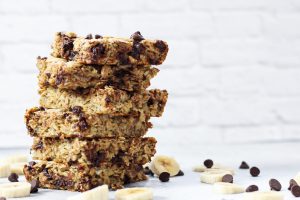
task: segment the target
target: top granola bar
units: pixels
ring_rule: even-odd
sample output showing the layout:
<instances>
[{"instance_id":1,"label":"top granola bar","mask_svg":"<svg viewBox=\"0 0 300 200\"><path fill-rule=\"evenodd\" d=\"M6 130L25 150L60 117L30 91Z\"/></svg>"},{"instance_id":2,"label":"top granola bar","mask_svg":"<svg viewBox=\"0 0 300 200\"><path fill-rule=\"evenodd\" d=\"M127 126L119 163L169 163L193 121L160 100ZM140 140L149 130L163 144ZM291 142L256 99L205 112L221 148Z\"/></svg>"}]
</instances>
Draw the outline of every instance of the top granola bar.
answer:
<instances>
[{"instance_id":1,"label":"top granola bar","mask_svg":"<svg viewBox=\"0 0 300 200\"><path fill-rule=\"evenodd\" d=\"M75 61L84 64L113 65L125 65L129 64L144 65L157 65L162 64L166 57L168 52L168 47L167 43L161 40L154 40L144 39L140 32L136 32L129 38L131 39L96 35L94 37L90 34L85 37L78 37L74 32L59 32L56 33L54 42L52 46L52 56Z\"/></svg>"}]
</instances>

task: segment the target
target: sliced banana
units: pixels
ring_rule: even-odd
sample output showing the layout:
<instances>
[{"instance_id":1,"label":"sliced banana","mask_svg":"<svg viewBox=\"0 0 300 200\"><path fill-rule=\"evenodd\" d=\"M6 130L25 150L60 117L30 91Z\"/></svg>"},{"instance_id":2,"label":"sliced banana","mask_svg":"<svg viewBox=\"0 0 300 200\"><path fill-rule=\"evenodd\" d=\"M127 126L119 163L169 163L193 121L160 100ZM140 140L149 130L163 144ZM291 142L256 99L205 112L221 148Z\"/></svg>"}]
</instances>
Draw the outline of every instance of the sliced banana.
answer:
<instances>
[{"instance_id":1,"label":"sliced banana","mask_svg":"<svg viewBox=\"0 0 300 200\"><path fill-rule=\"evenodd\" d=\"M13 155L5 158L4 157L3 162L11 164L15 163L24 162L28 162L28 157L27 155L17 154L18 155Z\"/></svg>"},{"instance_id":2,"label":"sliced banana","mask_svg":"<svg viewBox=\"0 0 300 200\"><path fill-rule=\"evenodd\" d=\"M209 184L213 184L217 182L222 182L222 180L223 176L227 174L231 174L232 175L230 171L215 169L211 169L213 170L203 172L200 177L201 182Z\"/></svg>"},{"instance_id":3,"label":"sliced banana","mask_svg":"<svg viewBox=\"0 0 300 200\"><path fill-rule=\"evenodd\" d=\"M10 175L11 169L9 164L7 163L0 163L0 178L6 178Z\"/></svg>"},{"instance_id":4,"label":"sliced banana","mask_svg":"<svg viewBox=\"0 0 300 200\"><path fill-rule=\"evenodd\" d=\"M221 182L216 182L218 183L214 183L213 188L213 192L219 194L235 194L242 193L246 190L244 188L236 184Z\"/></svg>"},{"instance_id":5,"label":"sliced banana","mask_svg":"<svg viewBox=\"0 0 300 200\"><path fill-rule=\"evenodd\" d=\"M207 168L203 165L197 165L199 166L195 166L193 169L194 172L204 172Z\"/></svg>"},{"instance_id":6,"label":"sliced banana","mask_svg":"<svg viewBox=\"0 0 300 200\"><path fill-rule=\"evenodd\" d=\"M30 195L31 185L30 183L26 182L12 182L8 183L0 184L0 196L8 198L15 198L26 197Z\"/></svg>"},{"instance_id":7,"label":"sliced banana","mask_svg":"<svg viewBox=\"0 0 300 200\"><path fill-rule=\"evenodd\" d=\"M23 175L23 173L24 175L23 170L25 164L26 166L27 162L17 162L19 163L14 163L10 165L11 171L11 173L15 173L19 175Z\"/></svg>"},{"instance_id":8,"label":"sliced banana","mask_svg":"<svg viewBox=\"0 0 300 200\"><path fill-rule=\"evenodd\" d=\"M93 189L82 193L78 195L67 198L67 200L108 200L109 198L109 192L108 187L107 185L104 185L97 187Z\"/></svg>"},{"instance_id":9,"label":"sliced banana","mask_svg":"<svg viewBox=\"0 0 300 200\"><path fill-rule=\"evenodd\" d=\"M218 169L219 170L223 170L230 171L232 175L235 173L235 170L229 167L227 167L217 163L213 163L215 164L210 168L207 168L203 165L199 165L194 167L193 170L195 172L202 172L214 170Z\"/></svg>"},{"instance_id":10,"label":"sliced banana","mask_svg":"<svg viewBox=\"0 0 300 200\"><path fill-rule=\"evenodd\" d=\"M269 192L256 192L246 193L243 199L244 200L282 200L284 199L284 195L279 192L271 191L267 191Z\"/></svg>"},{"instance_id":11,"label":"sliced banana","mask_svg":"<svg viewBox=\"0 0 300 200\"><path fill-rule=\"evenodd\" d=\"M153 191L149 188L141 188L137 187L135 188L130 188L117 190L115 194L115 199L118 200L152 200L153 198Z\"/></svg>"},{"instance_id":12,"label":"sliced banana","mask_svg":"<svg viewBox=\"0 0 300 200\"><path fill-rule=\"evenodd\" d=\"M158 155L160 156L155 156L150 165L150 169L157 175L159 176L162 172L167 172L171 175L169 176L173 176L177 175L180 170L180 167L176 160L173 158L168 156Z\"/></svg>"}]
</instances>

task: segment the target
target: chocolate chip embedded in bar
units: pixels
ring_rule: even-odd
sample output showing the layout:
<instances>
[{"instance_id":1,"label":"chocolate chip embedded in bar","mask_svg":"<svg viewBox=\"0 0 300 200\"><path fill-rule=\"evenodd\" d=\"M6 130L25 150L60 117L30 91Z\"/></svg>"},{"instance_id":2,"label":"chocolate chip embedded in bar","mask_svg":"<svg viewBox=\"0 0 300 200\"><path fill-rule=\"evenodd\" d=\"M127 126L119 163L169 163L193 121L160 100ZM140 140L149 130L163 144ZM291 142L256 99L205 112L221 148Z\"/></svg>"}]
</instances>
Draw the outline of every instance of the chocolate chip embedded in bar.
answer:
<instances>
[{"instance_id":1,"label":"chocolate chip embedded in bar","mask_svg":"<svg viewBox=\"0 0 300 200\"><path fill-rule=\"evenodd\" d=\"M126 64L147 65L157 65L162 64L166 57L168 52L168 47L167 43L161 40L152 40L146 39L138 32L134 33L130 38L122 38L103 36L95 36L89 35L86 37L78 37L75 33L69 32L66 33L60 32L56 33L52 48L52 56L74 61L85 64L110 65L122 65Z\"/></svg>"},{"instance_id":2,"label":"chocolate chip embedded in bar","mask_svg":"<svg viewBox=\"0 0 300 200\"><path fill-rule=\"evenodd\" d=\"M65 59L55 58L54 57L44 58L38 57L37 62L37 66L40 72L38 77L39 81L39 87L44 88L50 86L57 88L64 89L70 89L75 90L79 88L97 87L102 88L110 86L116 89L122 89L128 91L137 91L144 90L150 86L150 80L160 71L156 68L152 67L148 65L144 66L138 65L86 65L82 64L72 61L66 61Z\"/></svg>"}]
</instances>

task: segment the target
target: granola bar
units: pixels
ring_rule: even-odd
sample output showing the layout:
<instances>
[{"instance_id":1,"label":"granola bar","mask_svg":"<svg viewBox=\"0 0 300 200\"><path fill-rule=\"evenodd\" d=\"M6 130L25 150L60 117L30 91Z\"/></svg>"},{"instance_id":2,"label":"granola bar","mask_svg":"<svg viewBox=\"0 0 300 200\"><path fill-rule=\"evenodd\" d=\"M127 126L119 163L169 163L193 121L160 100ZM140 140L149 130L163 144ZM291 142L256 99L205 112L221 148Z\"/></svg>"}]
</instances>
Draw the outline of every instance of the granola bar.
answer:
<instances>
[{"instance_id":1,"label":"granola bar","mask_svg":"<svg viewBox=\"0 0 300 200\"><path fill-rule=\"evenodd\" d=\"M116 89L121 89L129 91L137 91L144 90L150 86L150 81L159 71L158 69L150 66L132 65L86 65L82 64L72 61L66 61L65 59L55 58L54 57L44 58L38 57L37 62L37 66L40 72L38 77L39 81L39 86L42 88L50 86L62 89L72 89L94 87L104 88L106 86L110 86Z\"/></svg>"},{"instance_id":2,"label":"granola bar","mask_svg":"<svg viewBox=\"0 0 300 200\"><path fill-rule=\"evenodd\" d=\"M151 161L151 158L156 152L155 148L156 142L155 138L150 137L146 138L134 138L130 139L120 138L87 139L81 139L77 138L69 139L36 138L35 137L32 147L32 159L52 161L59 163L63 163L71 165L78 163L82 165L94 166L95 167L101 166L107 162L117 163L121 163L126 166L130 166L131 163L135 163L141 165L143 165Z\"/></svg>"},{"instance_id":3,"label":"granola bar","mask_svg":"<svg viewBox=\"0 0 300 200\"><path fill-rule=\"evenodd\" d=\"M149 121L149 117L143 115L115 116L96 114L91 114L83 112L81 107L78 106L66 111L58 109L47 109L39 107L35 107L27 110L25 116L25 120L28 132L32 137L63 138L72 138L76 137L83 138L96 138L119 137L131 138L134 137L141 137L146 134L147 130L153 126Z\"/></svg>"},{"instance_id":4,"label":"granola bar","mask_svg":"<svg viewBox=\"0 0 300 200\"><path fill-rule=\"evenodd\" d=\"M103 184L107 184L113 190L117 189L122 188L124 184L140 181L146 180L147 178L143 171L143 166L134 164L128 167L117 164L107 163L100 168L98 167L88 167L79 165L75 165L69 166L65 164L50 162L42 161L37 163L31 162L25 166L23 171L25 176L28 181L35 180L39 180L39 186L43 188L64 190L75 191L79 191L81 192L89 190Z\"/></svg>"},{"instance_id":5,"label":"granola bar","mask_svg":"<svg viewBox=\"0 0 300 200\"><path fill-rule=\"evenodd\" d=\"M113 37L103 37L99 35L83 37L78 37L75 33L69 32L65 33L57 32L52 47L52 56L74 61L85 64L112 65L125 65L129 64L146 65L157 65L162 64L166 57L168 52L168 47L167 43L161 40L152 40L144 39L142 35L138 32L133 34L130 39Z\"/></svg>"},{"instance_id":6,"label":"granola bar","mask_svg":"<svg viewBox=\"0 0 300 200\"><path fill-rule=\"evenodd\" d=\"M56 88L48 87L40 90L40 105L46 108L69 109L78 106L82 107L84 112L101 114L120 115L126 115L139 112L143 112L146 116L155 117L159 117L162 115L167 100L168 94L166 90L158 90L158 89L142 91L141 93L132 93L126 92L122 90L117 90L110 87L105 87L104 89L94 88L84 89L73 91L75 90L61 90Z\"/></svg>"}]
</instances>

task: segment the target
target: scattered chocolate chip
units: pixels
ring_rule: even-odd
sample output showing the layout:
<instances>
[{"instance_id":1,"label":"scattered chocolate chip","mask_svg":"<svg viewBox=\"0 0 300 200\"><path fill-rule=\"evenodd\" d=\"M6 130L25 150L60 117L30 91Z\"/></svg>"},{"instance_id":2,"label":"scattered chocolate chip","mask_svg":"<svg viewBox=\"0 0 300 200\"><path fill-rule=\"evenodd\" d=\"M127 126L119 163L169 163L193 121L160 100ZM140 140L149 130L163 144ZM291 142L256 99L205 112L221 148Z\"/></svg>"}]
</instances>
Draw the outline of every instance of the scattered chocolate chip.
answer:
<instances>
[{"instance_id":1,"label":"scattered chocolate chip","mask_svg":"<svg viewBox=\"0 0 300 200\"><path fill-rule=\"evenodd\" d=\"M0 197L0 200L6 200L6 198L4 197Z\"/></svg>"},{"instance_id":2,"label":"scattered chocolate chip","mask_svg":"<svg viewBox=\"0 0 300 200\"><path fill-rule=\"evenodd\" d=\"M240 167L238 168L243 169L249 169L250 168L248 164L244 161L242 161Z\"/></svg>"},{"instance_id":3,"label":"scattered chocolate chip","mask_svg":"<svg viewBox=\"0 0 300 200\"><path fill-rule=\"evenodd\" d=\"M257 177L260 173L260 172L259 168L255 167L251 167L250 169L250 173L253 177Z\"/></svg>"},{"instance_id":4,"label":"scattered chocolate chip","mask_svg":"<svg viewBox=\"0 0 300 200\"><path fill-rule=\"evenodd\" d=\"M134 40L135 42L139 42L143 40L144 40L144 38L141 34L140 31L137 31L131 35L130 38Z\"/></svg>"},{"instance_id":5,"label":"scattered chocolate chip","mask_svg":"<svg viewBox=\"0 0 300 200\"><path fill-rule=\"evenodd\" d=\"M46 78L49 78L51 77L51 73L46 73L44 74L48 77Z\"/></svg>"},{"instance_id":6,"label":"scattered chocolate chip","mask_svg":"<svg viewBox=\"0 0 300 200\"><path fill-rule=\"evenodd\" d=\"M9 181L12 182L20 182L18 180L19 176L15 173L11 173L8 178Z\"/></svg>"},{"instance_id":7,"label":"scattered chocolate chip","mask_svg":"<svg viewBox=\"0 0 300 200\"><path fill-rule=\"evenodd\" d=\"M181 169L176 176L184 176L184 173Z\"/></svg>"},{"instance_id":8,"label":"scattered chocolate chip","mask_svg":"<svg viewBox=\"0 0 300 200\"><path fill-rule=\"evenodd\" d=\"M42 140L38 140L40 141L32 147L36 150L41 149L43 149L44 146Z\"/></svg>"},{"instance_id":9,"label":"scattered chocolate chip","mask_svg":"<svg viewBox=\"0 0 300 200\"><path fill-rule=\"evenodd\" d=\"M39 181L37 180L33 180L29 183L31 184L31 188L30 193L37 193L38 191L39 185Z\"/></svg>"},{"instance_id":10,"label":"scattered chocolate chip","mask_svg":"<svg viewBox=\"0 0 300 200\"><path fill-rule=\"evenodd\" d=\"M44 177L45 175L48 179L52 179L52 177L49 173L48 169L46 168L44 168L43 171Z\"/></svg>"},{"instance_id":11,"label":"scattered chocolate chip","mask_svg":"<svg viewBox=\"0 0 300 200\"><path fill-rule=\"evenodd\" d=\"M71 112L77 115L80 115L78 114L82 113L83 108L80 106L74 106L71 110Z\"/></svg>"},{"instance_id":12,"label":"scattered chocolate chip","mask_svg":"<svg viewBox=\"0 0 300 200\"><path fill-rule=\"evenodd\" d=\"M41 106L39 107L39 111L45 111L45 108Z\"/></svg>"},{"instance_id":13,"label":"scattered chocolate chip","mask_svg":"<svg viewBox=\"0 0 300 200\"><path fill-rule=\"evenodd\" d=\"M73 42L70 38L66 37L63 39L62 47L63 49L63 56L67 58L70 56L71 52L72 51L74 46L73 43Z\"/></svg>"},{"instance_id":14,"label":"scattered chocolate chip","mask_svg":"<svg viewBox=\"0 0 300 200\"><path fill-rule=\"evenodd\" d=\"M147 166L144 168L144 173L147 175L154 176L154 174L151 169Z\"/></svg>"},{"instance_id":15,"label":"scattered chocolate chip","mask_svg":"<svg viewBox=\"0 0 300 200\"><path fill-rule=\"evenodd\" d=\"M110 103L111 101L110 97L106 97L105 100L106 103Z\"/></svg>"},{"instance_id":16,"label":"scattered chocolate chip","mask_svg":"<svg viewBox=\"0 0 300 200\"><path fill-rule=\"evenodd\" d=\"M95 39L98 39L103 38L101 35L97 34L95 35Z\"/></svg>"},{"instance_id":17,"label":"scattered chocolate chip","mask_svg":"<svg viewBox=\"0 0 300 200\"><path fill-rule=\"evenodd\" d=\"M129 62L128 55L124 53L119 53L118 56L119 63L122 65L127 65Z\"/></svg>"},{"instance_id":18,"label":"scattered chocolate chip","mask_svg":"<svg viewBox=\"0 0 300 200\"><path fill-rule=\"evenodd\" d=\"M251 185L246 188L246 192L254 192L259 190L258 186L254 185Z\"/></svg>"},{"instance_id":19,"label":"scattered chocolate chip","mask_svg":"<svg viewBox=\"0 0 300 200\"><path fill-rule=\"evenodd\" d=\"M97 44L97 45L91 48L92 56L94 60L96 60L100 57L105 53L105 49L103 45L101 44Z\"/></svg>"},{"instance_id":20,"label":"scattered chocolate chip","mask_svg":"<svg viewBox=\"0 0 300 200\"><path fill-rule=\"evenodd\" d=\"M77 122L77 126L78 126L80 131L84 131L88 129L88 127L89 127L87 122L85 118L83 117L82 116L79 120L78 124Z\"/></svg>"},{"instance_id":21,"label":"scattered chocolate chip","mask_svg":"<svg viewBox=\"0 0 300 200\"><path fill-rule=\"evenodd\" d=\"M86 39L93 39L93 38L92 34L88 34L85 38Z\"/></svg>"},{"instance_id":22,"label":"scattered chocolate chip","mask_svg":"<svg viewBox=\"0 0 300 200\"><path fill-rule=\"evenodd\" d=\"M159 180L162 182L168 182L170 177L170 174L167 172L162 172L159 176Z\"/></svg>"},{"instance_id":23,"label":"scattered chocolate chip","mask_svg":"<svg viewBox=\"0 0 300 200\"><path fill-rule=\"evenodd\" d=\"M271 189L271 190L280 191L282 187L279 181L275 179L270 179L269 181L269 185Z\"/></svg>"},{"instance_id":24,"label":"scattered chocolate chip","mask_svg":"<svg viewBox=\"0 0 300 200\"><path fill-rule=\"evenodd\" d=\"M299 185L296 185L292 186L291 190L292 194L296 197L300 197L300 186Z\"/></svg>"},{"instance_id":25,"label":"scattered chocolate chip","mask_svg":"<svg viewBox=\"0 0 300 200\"><path fill-rule=\"evenodd\" d=\"M213 161L210 159L206 159L208 160L205 160L203 164L204 164L205 167L210 168L213 166Z\"/></svg>"},{"instance_id":26,"label":"scattered chocolate chip","mask_svg":"<svg viewBox=\"0 0 300 200\"><path fill-rule=\"evenodd\" d=\"M293 179L291 179L289 183L289 185L288 190L292 190L291 189L294 185L298 185L298 183Z\"/></svg>"},{"instance_id":27,"label":"scattered chocolate chip","mask_svg":"<svg viewBox=\"0 0 300 200\"><path fill-rule=\"evenodd\" d=\"M157 40L154 45L157 49L158 48L161 53L165 51L167 49L167 45L161 40Z\"/></svg>"},{"instance_id":28,"label":"scattered chocolate chip","mask_svg":"<svg viewBox=\"0 0 300 200\"><path fill-rule=\"evenodd\" d=\"M133 46L132 51L130 55L136 59L139 59L140 58L140 54L144 52L145 50L145 46L144 48L143 44L139 43L134 43Z\"/></svg>"},{"instance_id":29,"label":"scattered chocolate chip","mask_svg":"<svg viewBox=\"0 0 300 200\"><path fill-rule=\"evenodd\" d=\"M59 85L64 81L64 77L63 74L58 74L55 80L55 84L58 85Z\"/></svg>"},{"instance_id":30,"label":"scattered chocolate chip","mask_svg":"<svg viewBox=\"0 0 300 200\"><path fill-rule=\"evenodd\" d=\"M222 182L231 183L233 183L233 176L231 174L227 174L222 177Z\"/></svg>"}]
</instances>

